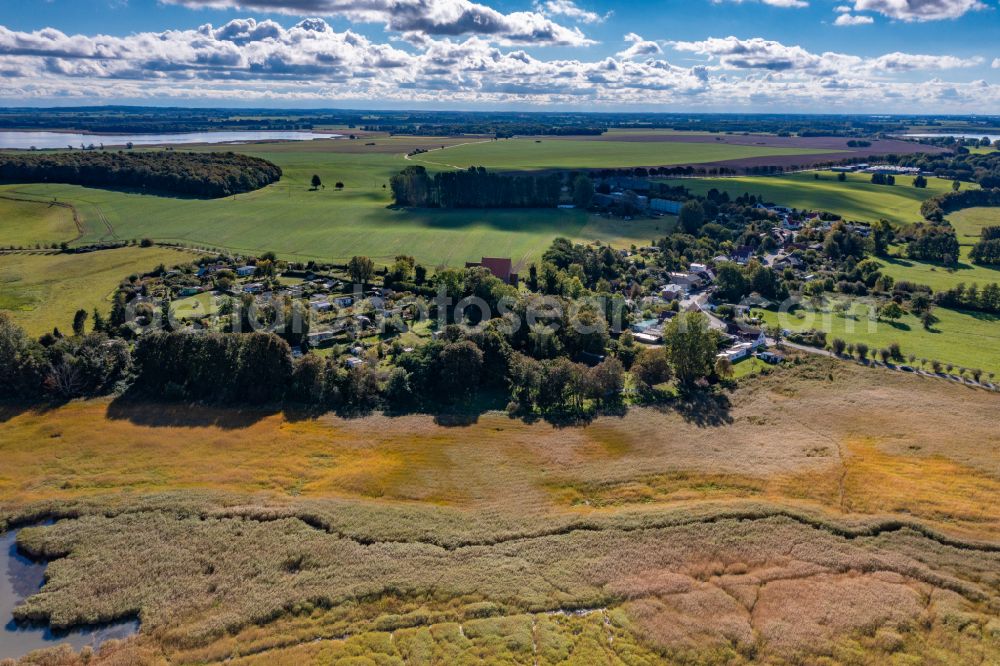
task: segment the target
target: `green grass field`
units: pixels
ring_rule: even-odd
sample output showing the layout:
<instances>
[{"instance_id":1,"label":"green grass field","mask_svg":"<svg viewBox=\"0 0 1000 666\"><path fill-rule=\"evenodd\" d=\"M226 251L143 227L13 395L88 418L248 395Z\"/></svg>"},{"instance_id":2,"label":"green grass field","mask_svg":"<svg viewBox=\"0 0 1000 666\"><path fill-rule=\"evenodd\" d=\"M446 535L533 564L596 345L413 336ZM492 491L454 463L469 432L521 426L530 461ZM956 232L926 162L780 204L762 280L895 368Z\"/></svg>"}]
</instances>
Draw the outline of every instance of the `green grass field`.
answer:
<instances>
[{"instance_id":1,"label":"green grass field","mask_svg":"<svg viewBox=\"0 0 1000 666\"><path fill-rule=\"evenodd\" d=\"M522 265L538 259L556 235L580 241L601 241L623 246L646 243L665 234L670 222L664 220L620 221L571 210L393 210L386 185L390 177L406 166L403 155L408 147L430 145L427 140L399 144L380 138L372 148L358 142L318 142L314 145L273 144L246 150L280 165L285 174L280 182L261 190L227 199L207 200L158 196L64 185L40 184L0 186L0 195L27 196L73 202L86 225L81 244L103 240L152 238L157 240L224 249L249 254L272 250L286 259L344 261L355 255L367 255L382 263L390 263L397 254L409 254L429 267L456 266L488 256L509 256ZM309 183L313 173L321 176L326 188L310 192ZM0 228L0 246L10 243ZM334 190L337 181L345 183L343 191Z\"/></svg>"},{"instance_id":2,"label":"green grass field","mask_svg":"<svg viewBox=\"0 0 1000 666\"><path fill-rule=\"evenodd\" d=\"M444 168L466 168L470 166L484 166L491 169L525 171L555 169L641 167L714 162L764 156L826 154L837 151L728 145L707 140L703 143L584 141L524 138L494 141L480 140L414 157L414 161L433 167Z\"/></svg>"},{"instance_id":3,"label":"green grass field","mask_svg":"<svg viewBox=\"0 0 1000 666\"><path fill-rule=\"evenodd\" d=\"M994 282L1000 283L1000 272L997 268L977 265L971 262L969 257L972 247L979 240L981 229L985 226L1000 225L1000 208L970 208L952 214L947 218L955 228L961 247L961 256L957 267L952 267L900 258L881 260L884 266L883 272L899 281L904 280L929 286L936 291L947 290L961 283L968 285L975 283L981 285Z\"/></svg>"},{"instance_id":4,"label":"green grass field","mask_svg":"<svg viewBox=\"0 0 1000 666\"><path fill-rule=\"evenodd\" d=\"M921 220L920 205L925 199L951 190L951 181L929 177L927 189L912 188L913 177L897 177L895 186L879 186L870 183L870 176L863 174L848 174L846 182L840 182L832 172L819 172L821 179L815 180L814 171L780 176L768 177L710 178L669 180L671 184L685 186L695 194L705 194L712 188L728 192L732 198L746 193L763 196L765 200L776 204L799 209L830 211L851 220L874 221L885 219L897 224L911 223Z\"/></svg>"},{"instance_id":5,"label":"green grass field","mask_svg":"<svg viewBox=\"0 0 1000 666\"><path fill-rule=\"evenodd\" d=\"M793 313L785 314L767 311L764 315L766 325L795 331L813 329L826 330L829 340L840 338L850 343L862 342L880 350L895 342L899 343L905 357L911 354L920 359L935 360L968 368L979 368L987 372L1000 372L1000 317L978 313L969 313L939 308L933 311L940 320L931 331L925 330L917 318L908 314L895 323L869 321L867 306L859 304L852 310L854 318L830 311L828 306L812 314L806 312L801 319Z\"/></svg>"},{"instance_id":6,"label":"green grass field","mask_svg":"<svg viewBox=\"0 0 1000 666\"><path fill-rule=\"evenodd\" d=\"M22 201L0 197L0 247L33 247L37 244L48 246L49 244L72 241L78 234L71 210L65 207L55 206L47 202Z\"/></svg>"},{"instance_id":7,"label":"green grass field","mask_svg":"<svg viewBox=\"0 0 1000 666\"><path fill-rule=\"evenodd\" d=\"M31 255L27 254L0 255L0 310L8 311L14 320L31 335L36 336L58 327L65 332L71 330L73 315L80 308L90 313L96 306L106 315L110 307L110 297L120 281L131 274L151 270L162 263L168 266L191 261L194 255L172 249L130 247L83 254Z\"/></svg>"}]
</instances>

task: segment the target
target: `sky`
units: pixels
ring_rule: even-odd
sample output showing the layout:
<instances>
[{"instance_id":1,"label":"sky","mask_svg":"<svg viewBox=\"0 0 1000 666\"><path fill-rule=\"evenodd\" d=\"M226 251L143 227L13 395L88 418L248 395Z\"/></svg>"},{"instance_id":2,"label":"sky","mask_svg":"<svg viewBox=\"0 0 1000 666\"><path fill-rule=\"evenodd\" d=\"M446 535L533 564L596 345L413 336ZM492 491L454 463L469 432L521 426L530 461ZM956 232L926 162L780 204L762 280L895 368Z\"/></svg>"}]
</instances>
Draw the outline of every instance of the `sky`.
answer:
<instances>
[{"instance_id":1,"label":"sky","mask_svg":"<svg viewBox=\"0 0 1000 666\"><path fill-rule=\"evenodd\" d=\"M631 0L625 3L587 0L0 0L0 106L127 104L247 107L710 112L913 113L1000 114L1000 0Z\"/></svg>"}]
</instances>

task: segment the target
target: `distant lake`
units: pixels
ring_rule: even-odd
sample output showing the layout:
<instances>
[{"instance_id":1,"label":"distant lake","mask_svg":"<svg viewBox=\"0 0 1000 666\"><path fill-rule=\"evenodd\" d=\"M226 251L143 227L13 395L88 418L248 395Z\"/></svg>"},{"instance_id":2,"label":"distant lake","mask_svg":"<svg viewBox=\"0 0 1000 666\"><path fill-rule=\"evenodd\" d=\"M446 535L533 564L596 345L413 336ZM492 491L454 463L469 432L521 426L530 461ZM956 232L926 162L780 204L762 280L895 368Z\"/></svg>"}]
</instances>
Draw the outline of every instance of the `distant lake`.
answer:
<instances>
[{"instance_id":1,"label":"distant lake","mask_svg":"<svg viewBox=\"0 0 1000 666\"><path fill-rule=\"evenodd\" d=\"M994 134L981 134L959 133L914 133L902 135L905 137L912 138L930 138L953 137L957 139L976 139L989 138L992 143L1000 140L1000 135Z\"/></svg>"},{"instance_id":2,"label":"distant lake","mask_svg":"<svg viewBox=\"0 0 1000 666\"><path fill-rule=\"evenodd\" d=\"M87 146L123 146L130 142L135 146L232 143L243 143L259 141L306 141L320 139L340 138L344 135L328 133L317 133L310 131L217 131L182 133L148 134L125 134L117 135L43 131L0 131L0 148L13 149L65 149L71 145L77 149L83 144Z\"/></svg>"},{"instance_id":3,"label":"distant lake","mask_svg":"<svg viewBox=\"0 0 1000 666\"><path fill-rule=\"evenodd\" d=\"M86 646L97 647L107 640L126 638L139 630L139 622L134 620L96 627L84 627L65 632L54 632L50 627L34 625L26 626L16 624L13 620L13 609L26 598L38 592L44 582L46 563L34 561L19 554L16 545L17 529L0 535L0 660L11 658L17 659L35 650L68 644L78 651Z\"/></svg>"}]
</instances>

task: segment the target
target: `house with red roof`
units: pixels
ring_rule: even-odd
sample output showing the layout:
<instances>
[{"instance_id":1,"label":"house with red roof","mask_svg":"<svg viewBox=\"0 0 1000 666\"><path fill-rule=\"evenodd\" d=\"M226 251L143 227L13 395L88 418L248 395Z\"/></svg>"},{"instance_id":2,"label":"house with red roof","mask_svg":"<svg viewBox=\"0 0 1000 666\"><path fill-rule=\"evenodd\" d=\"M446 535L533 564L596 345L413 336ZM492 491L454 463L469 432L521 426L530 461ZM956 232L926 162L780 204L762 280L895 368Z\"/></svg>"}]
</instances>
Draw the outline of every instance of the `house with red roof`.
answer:
<instances>
[{"instance_id":1,"label":"house with red roof","mask_svg":"<svg viewBox=\"0 0 1000 666\"><path fill-rule=\"evenodd\" d=\"M486 268L495 277L511 285L516 286L519 280L518 274L514 273L512 261L510 258L495 258L483 257L481 262L476 263L472 262L466 263L466 268L481 267Z\"/></svg>"}]
</instances>

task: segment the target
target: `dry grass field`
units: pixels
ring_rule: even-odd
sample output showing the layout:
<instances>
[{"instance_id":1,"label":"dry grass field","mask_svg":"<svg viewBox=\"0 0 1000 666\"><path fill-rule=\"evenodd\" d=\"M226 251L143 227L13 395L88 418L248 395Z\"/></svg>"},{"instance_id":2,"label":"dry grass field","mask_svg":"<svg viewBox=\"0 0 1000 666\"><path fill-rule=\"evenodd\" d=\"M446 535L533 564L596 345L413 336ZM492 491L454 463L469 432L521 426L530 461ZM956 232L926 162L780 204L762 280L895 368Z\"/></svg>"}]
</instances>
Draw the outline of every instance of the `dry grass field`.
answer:
<instances>
[{"instance_id":1,"label":"dry grass field","mask_svg":"<svg viewBox=\"0 0 1000 666\"><path fill-rule=\"evenodd\" d=\"M144 630L127 644L109 646L93 663L381 664L490 663L530 664L777 663L827 664L996 663L1000 660L1000 437L993 426L998 396L942 382L814 358L745 383L711 405L639 410L572 429L519 421L491 412L463 422L425 416L357 419L102 401L73 403L43 411L6 406L0 415L0 527L53 516L55 525L21 530L21 548L53 558L46 587L21 608L22 615L64 625L139 616ZM67 653L44 664L82 664Z\"/></svg>"}]
</instances>

